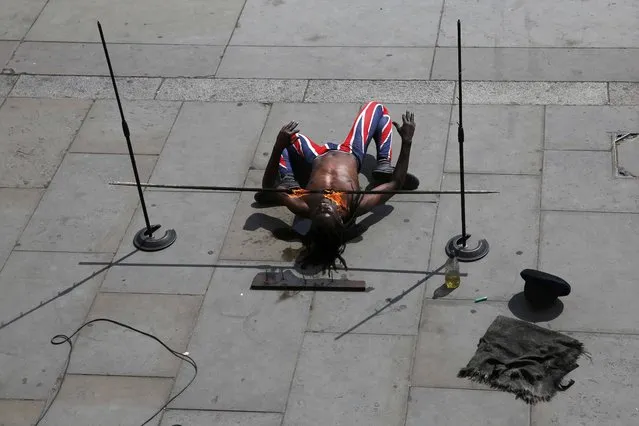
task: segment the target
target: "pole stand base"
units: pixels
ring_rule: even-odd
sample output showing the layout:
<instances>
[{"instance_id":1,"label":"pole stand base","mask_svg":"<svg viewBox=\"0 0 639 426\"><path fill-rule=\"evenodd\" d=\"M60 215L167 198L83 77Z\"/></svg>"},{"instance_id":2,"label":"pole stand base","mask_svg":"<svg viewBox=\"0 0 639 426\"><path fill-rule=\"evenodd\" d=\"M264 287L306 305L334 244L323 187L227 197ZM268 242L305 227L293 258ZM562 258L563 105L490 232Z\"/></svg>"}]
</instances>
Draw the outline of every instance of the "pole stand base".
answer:
<instances>
[{"instance_id":1,"label":"pole stand base","mask_svg":"<svg viewBox=\"0 0 639 426\"><path fill-rule=\"evenodd\" d=\"M134 246L141 251L153 252L162 250L172 245L176 241L177 235L174 229L167 230L163 236L159 238L154 237L153 234L147 236L147 228L145 227L136 233L133 242ZM160 225L153 225L151 229L152 234L160 228Z\"/></svg>"},{"instance_id":2,"label":"pole stand base","mask_svg":"<svg viewBox=\"0 0 639 426\"><path fill-rule=\"evenodd\" d=\"M458 261L463 262L473 262L481 259L487 255L489 251L489 243L484 239L479 240L477 247L473 248L463 245L463 238L461 234L450 239L446 245L446 252L449 257L457 256ZM466 242L470 236L471 235L467 235Z\"/></svg>"}]
</instances>

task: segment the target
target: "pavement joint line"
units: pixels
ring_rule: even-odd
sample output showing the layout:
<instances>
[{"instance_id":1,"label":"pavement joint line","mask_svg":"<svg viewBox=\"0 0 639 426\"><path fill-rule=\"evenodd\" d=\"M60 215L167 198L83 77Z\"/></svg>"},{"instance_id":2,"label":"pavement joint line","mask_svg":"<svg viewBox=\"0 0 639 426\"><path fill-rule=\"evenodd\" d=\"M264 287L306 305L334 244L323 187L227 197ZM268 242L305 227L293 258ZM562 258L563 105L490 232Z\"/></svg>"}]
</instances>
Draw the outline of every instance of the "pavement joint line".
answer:
<instances>
[{"instance_id":1,"label":"pavement joint line","mask_svg":"<svg viewBox=\"0 0 639 426\"><path fill-rule=\"evenodd\" d=\"M172 406L173 407L168 407L163 411L190 411L213 412L218 412L223 413L227 412L232 413L245 413L268 414L284 414L284 411L247 410L233 409L222 409L200 408L179 408L179 406Z\"/></svg>"}]
</instances>

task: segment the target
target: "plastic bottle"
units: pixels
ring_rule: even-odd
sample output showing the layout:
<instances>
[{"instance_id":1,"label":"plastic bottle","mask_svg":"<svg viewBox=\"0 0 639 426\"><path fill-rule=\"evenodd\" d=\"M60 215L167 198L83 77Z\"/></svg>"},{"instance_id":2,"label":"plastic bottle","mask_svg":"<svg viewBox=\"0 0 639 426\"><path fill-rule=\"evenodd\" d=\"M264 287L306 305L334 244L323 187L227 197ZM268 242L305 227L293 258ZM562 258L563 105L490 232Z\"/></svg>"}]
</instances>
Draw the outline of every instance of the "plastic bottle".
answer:
<instances>
[{"instance_id":1,"label":"plastic bottle","mask_svg":"<svg viewBox=\"0 0 639 426\"><path fill-rule=\"evenodd\" d=\"M459 264L458 260L456 256L451 256L453 257L449 257L445 265L445 284L447 288L451 289L455 289L459 287L461 279L459 269Z\"/></svg>"}]
</instances>

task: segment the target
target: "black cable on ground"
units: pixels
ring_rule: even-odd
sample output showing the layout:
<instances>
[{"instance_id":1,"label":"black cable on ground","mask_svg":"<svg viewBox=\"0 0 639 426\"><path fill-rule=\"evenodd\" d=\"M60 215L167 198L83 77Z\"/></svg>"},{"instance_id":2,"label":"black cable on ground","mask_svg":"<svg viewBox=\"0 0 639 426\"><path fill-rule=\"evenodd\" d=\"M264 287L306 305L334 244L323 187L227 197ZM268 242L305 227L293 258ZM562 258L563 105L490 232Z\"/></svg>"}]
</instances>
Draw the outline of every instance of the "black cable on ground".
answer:
<instances>
[{"instance_id":1,"label":"black cable on ground","mask_svg":"<svg viewBox=\"0 0 639 426\"><path fill-rule=\"evenodd\" d=\"M193 359L184 353L177 352L169 347L158 338L150 334L114 320L103 318L99 318L86 322L73 333L69 336L63 335L56 335L51 340L51 344L58 346L67 342L70 347L64 369L56 389L49 402L34 425L37 426L44 418L56 399L64 382L69 367L73 345L71 339L85 327L96 322L108 322L120 326L148 337L158 342L173 355L191 365L194 369L194 374L190 381L174 396L168 401L150 417L143 423L140 426L146 425L165 409L168 405L185 391L192 383L196 378L198 370L197 365Z\"/></svg>"}]
</instances>

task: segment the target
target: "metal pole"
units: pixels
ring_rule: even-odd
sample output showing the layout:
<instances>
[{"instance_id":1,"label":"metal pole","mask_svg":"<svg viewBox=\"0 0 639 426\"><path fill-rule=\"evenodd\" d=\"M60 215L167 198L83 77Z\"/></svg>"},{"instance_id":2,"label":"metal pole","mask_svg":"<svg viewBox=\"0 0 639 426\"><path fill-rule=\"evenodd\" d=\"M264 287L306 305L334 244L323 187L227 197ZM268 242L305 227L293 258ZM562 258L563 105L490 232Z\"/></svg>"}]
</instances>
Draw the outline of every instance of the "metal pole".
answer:
<instances>
[{"instance_id":1,"label":"metal pole","mask_svg":"<svg viewBox=\"0 0 639 426\"><path fill-rule=\"evenodd\" d=\"M135 158L130 138L130 133L128 125L125 119L119 95L115 78L101 25L99 21L97 23L109 70L121 118L123 132L126 140L136 182L141 205L143 212L147 230L145 234L150 237L153 234L154 230L151 226L143 195L142 187L141 186Z\"/></svg>"},{"instance_id":2,"label":"metal pole","mask_svg":"<svg viewBox=\"0 0 639 426\"><path fill-rule=\"evenodd\" d=\"M458 135L459 148L460 168L460 183L461 205L462 238L461 241L465 249L466 245L467 236L466 231L465 208L464 166L463 148L464 138L464 134L462 116L462 75L461 52L461 21L457 20L458 44L458 74L459 82L458 80L459 92L459 112Z\"/></svg>"}]
</instances>

